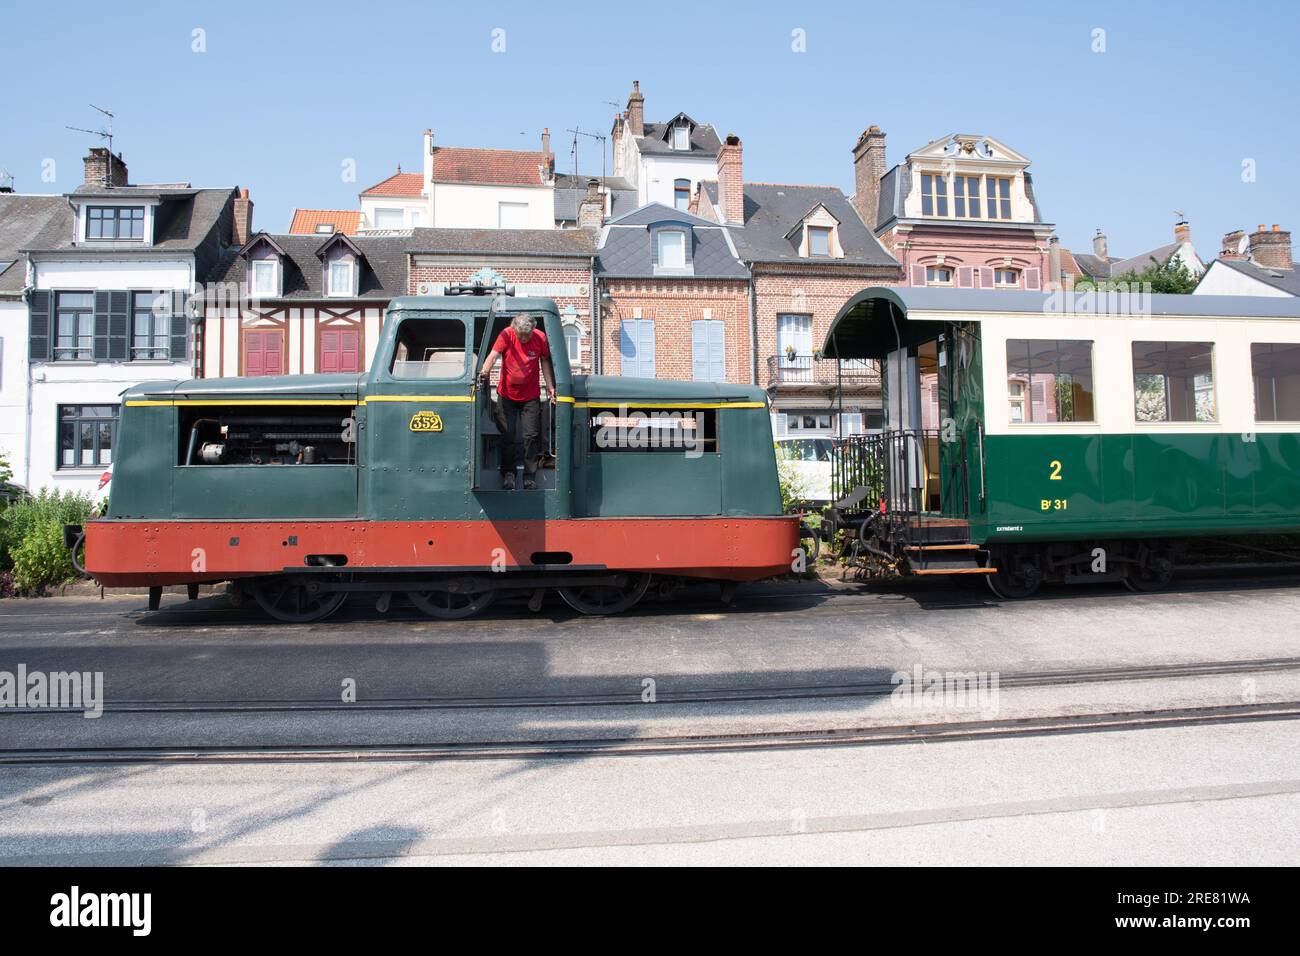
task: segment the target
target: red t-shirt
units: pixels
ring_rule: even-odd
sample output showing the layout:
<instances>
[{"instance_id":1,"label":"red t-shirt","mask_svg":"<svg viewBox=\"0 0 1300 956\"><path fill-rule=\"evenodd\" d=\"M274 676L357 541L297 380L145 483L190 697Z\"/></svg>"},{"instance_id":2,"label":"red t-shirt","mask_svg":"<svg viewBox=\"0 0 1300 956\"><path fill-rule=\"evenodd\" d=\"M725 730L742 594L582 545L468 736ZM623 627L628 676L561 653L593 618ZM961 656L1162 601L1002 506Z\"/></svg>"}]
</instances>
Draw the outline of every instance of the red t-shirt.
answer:
<instances>
[{"instance_id":1,"label":"red t-shirt","mask_svg":"<svg viewBox=\"0 0 1300 956\"><path fill-rule=\"evenodd\" d=\"M513 401L520 402L540 398L539 372L541 359L550 357L548 344L544 333L535 329L526 344L522 342L512 327L508 327L501 332L492 349L501 355L502 370L498 384L498 394Z\"/></svg>"}]
</instances>

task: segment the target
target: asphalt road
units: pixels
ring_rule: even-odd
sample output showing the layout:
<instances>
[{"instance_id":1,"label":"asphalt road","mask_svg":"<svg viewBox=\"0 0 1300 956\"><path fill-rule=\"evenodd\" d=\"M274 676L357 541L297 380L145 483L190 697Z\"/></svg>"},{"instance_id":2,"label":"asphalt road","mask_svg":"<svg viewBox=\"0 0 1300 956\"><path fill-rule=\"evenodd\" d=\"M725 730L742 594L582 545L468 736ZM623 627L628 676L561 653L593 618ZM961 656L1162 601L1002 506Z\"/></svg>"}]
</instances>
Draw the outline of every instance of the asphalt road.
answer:
<instances>
[{"instance_id":1,"label":"asphalt road","mask_svg":"<svg viewBox=\"0 0 1300 956\"><path fill-rule=\"evenodd\" d=\"M1060 590L1028 602L1001 605L981 590L928 587L886 592L801 585L755 588L726 608L700 593L610 619L579 618L558 604L537 615L504 605L468 622L437 622L397 608L384 618L365 606L319 625L276 626L217 597L191 603L170 594L160 612L147 612L143 596L0 602L0 669L102 671L106 712L98 719L38 710L0 712L0 748L376 746L744 734L1089 714L1300 701L1300 586L1236 584L1141 595L1114 590ZM940 742L700 753L515 759L6 766L0 777L0 862L898 862L1293 862L1300 822L1300 720L1254 722ZM950 702L902 709L888 692L895 675L917 669L999 675L1003 687L993 710ZM1025 675L1156 667L1130 677L1016 683ZM1167 676L1157 668L1190 662L1236 668ZM342 702L344 682L355 682L356 704Z\"/></svg>"}]
</instances>

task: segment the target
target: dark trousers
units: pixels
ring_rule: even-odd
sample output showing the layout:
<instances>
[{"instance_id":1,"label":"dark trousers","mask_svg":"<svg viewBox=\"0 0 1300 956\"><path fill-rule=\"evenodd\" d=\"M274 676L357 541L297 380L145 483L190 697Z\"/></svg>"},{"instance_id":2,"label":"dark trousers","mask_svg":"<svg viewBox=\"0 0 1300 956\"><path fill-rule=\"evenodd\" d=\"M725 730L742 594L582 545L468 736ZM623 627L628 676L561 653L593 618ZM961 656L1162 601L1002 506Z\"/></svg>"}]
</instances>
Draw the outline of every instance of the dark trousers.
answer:
<instances>
[{"instance_id":1,"label":"dark trousers","mask_svg":"<svg viewBox=\"0 0 1300 956\"><path fill-rule=\"evenodd\" d=\"M522 458L526 478L533 478L540 465L542 450L540 422L540 401L536 398L519 403L499 395L500 403L506 427L501 440L501 473L514 473L517 462Z\"/></svg>"}]
</instances>

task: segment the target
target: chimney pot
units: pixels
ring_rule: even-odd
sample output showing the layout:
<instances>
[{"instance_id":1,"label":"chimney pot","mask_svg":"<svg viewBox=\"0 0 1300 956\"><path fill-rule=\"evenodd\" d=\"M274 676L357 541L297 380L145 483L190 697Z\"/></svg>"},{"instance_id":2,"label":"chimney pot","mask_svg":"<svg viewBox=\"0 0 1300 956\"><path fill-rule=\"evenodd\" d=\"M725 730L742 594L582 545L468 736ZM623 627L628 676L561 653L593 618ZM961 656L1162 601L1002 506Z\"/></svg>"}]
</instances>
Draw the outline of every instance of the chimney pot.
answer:
<instances>
[{"instance_id":1,"label":"chimney pot","mask_svg":"<svg viewBox=\"0 0 1300 956\"><path fill-rule=\"evenodd\" d=\"M639 81L634 80L632 92L629 96L627 106L627 124L629 132L635 136L644 136L644 98L639 89Z\"/></svg>"},{"instance_id":2,"label":"chimney pot","mask_svg":"<svg viewBox=\"0 0 1300 956\"><path fill-rule=\"evenodd\" d=\"M1249 256L1251 260L1262 267L1289 270L1294 268L1290 232L1282 230L1276 224L1270 232L1261 224L1258 230L1249 237Z\"/></svg>"},{"instance_id":3,"label":"chimney pot","mask_svg":"<svg viewBox=\"0 0 1300 956\"><path fill-rule=\"evenodd\" d=\"M1103 232L1098 228L1095 233L1093 240L1094 255L1104 262L1108 260L1108 254L1107 239Z\"/></svg>"}]
</instances>

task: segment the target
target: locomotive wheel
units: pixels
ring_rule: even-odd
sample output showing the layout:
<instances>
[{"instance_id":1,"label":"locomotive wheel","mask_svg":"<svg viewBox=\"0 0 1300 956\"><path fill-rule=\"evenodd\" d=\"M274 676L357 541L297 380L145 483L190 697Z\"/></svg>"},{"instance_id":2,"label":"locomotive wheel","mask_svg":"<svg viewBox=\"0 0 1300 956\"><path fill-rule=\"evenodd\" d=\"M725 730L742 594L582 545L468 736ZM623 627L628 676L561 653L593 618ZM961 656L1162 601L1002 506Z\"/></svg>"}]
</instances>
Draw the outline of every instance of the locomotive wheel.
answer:
<instances>
[{"instance_id":1,"label":"locomotive wheel","mask_svg":"<svg viewBox=\"0 0 1300 956\"><path fill-rule=\"evenodd\" d=\"M407 592L407 596L414 606L424 613L432 617L447 620L465 619L482 611L493 603L498 592L494 590L471 593L465 593L437 590Z\"/></svg>"},{"instance_id":2,"label":"locomotive wheel","mask_svg":"<svg viewBox=\"0 0 1300 956\"><path fill-rule=\"evenodd\" d=\"M1152 562L1150 567L1131 566L1124 580L1125 585L1132 591L1140 593L1160 591L1168 586L1174 576L1174 563L1168 556L1157 556Z\"/></svg>"},{"instance_id":3,"label":"locomotive wheel","mask_svg":"<svg viewBox=\"0 0 1300 956\"><path fill-rule=\"evenodd\" d=\"M607 615L620 613L629 609L639 602L648 588L651 577L649 573L625 575L626 583L623 587L602 585L558 589L560 596L574 610L587 615Z\"/></svg>"},{"instance_id":4,"label":"locomotive wheel","mask_svg":"<svg viewBox=\"0 0 1300 956\"><path fill-rule=\"evenodd\" d=\"M347 592L323 590L318 581L304 581L290 578L276 577L252 582L253 596L260 607L272 618L285 623L310 623L324 620L338 610L346 600Z\"/></svg>"},{"instance_id":5,"label":"locomotive wheel","mask_svg":"<svg viewBox=\"0 0 1300 956\"><path fill-rule=\"evenodd\" d=\"M1012 565L1000 561L996 562L997 573L984 576L989 587L996 596L1005 600L1011 600L1029 597L1036 593L1042 581L1041 571L1036 565L1026 562L1018 562ZM1011 561L1017 560L1012 556Z\"/></svg>"}]
</instances>

